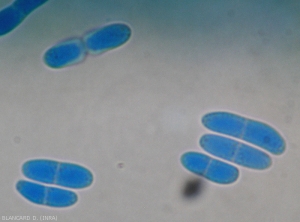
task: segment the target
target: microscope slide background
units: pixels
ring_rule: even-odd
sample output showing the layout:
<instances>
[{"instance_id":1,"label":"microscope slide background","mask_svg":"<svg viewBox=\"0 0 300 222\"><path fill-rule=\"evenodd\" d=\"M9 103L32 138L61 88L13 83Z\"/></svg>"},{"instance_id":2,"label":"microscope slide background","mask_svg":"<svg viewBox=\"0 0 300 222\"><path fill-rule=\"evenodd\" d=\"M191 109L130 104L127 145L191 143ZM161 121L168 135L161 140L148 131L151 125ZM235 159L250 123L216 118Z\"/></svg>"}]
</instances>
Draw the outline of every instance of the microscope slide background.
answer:
<instances>
[{"instance_id":1,"label":"microscope slide background","mask_svg":"<svg viewBox=\"0 0 300 222\"><path fill-rule=\"evenodd\" d=\"M300 177L300 138L299 134L300 118L300 6L298 1L286 1L281 4L276 0L256 1L250 0L225 2L221 0L187 1L174 0L170 1L76 0L50 0L25 19L23 23L10 33L0 38L0 100L1 106L0 119L1 163L0 216L57 216L59 221L70 222L93 221L179 221L299 221ZM187 181L198 177L185 170L180 163L180 156L187 151L197 151L205 153L198 144L200 137L209 131L201 123L201 117L211 111L228 111L270 124L283 135L286 141L286 152L282 155L272 157L272 166L263 172L240 167L239 180L231 185L220 185L201 179L201 193L193 198L184 198L181 191ZM59 209L31 204L16 192L15 185L19 179L25 179L21 172L22 164L29 159L44 158L77 163L93 171L94 181L90 187L76 191L79 197L77 204L72 207ZM43 55L47 48L64 39L82 35L92 29L112 22L124 22L130 25L133 31L132 38L124 46L98 56L89 56L80 64L57 70L51 69L43 63ZM1 1L2 8L11 1Z\"/></svg>"}]
</instances>

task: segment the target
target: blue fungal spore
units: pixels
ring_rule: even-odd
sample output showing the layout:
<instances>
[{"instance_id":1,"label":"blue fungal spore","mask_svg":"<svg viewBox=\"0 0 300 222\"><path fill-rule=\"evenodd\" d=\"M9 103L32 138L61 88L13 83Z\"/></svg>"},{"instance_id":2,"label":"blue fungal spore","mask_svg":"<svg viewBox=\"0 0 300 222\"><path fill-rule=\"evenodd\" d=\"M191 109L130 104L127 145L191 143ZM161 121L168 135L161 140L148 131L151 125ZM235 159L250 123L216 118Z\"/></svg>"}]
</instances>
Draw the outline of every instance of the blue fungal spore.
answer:
<instances>
[{"instance_id":1,"label":"blue fungal spore","mask_svg":"<svg viewBox=\"0 0 300 222\"><path fill-rule=\"evenodd\" d=\"M212 181L222 184L229 184L234 182L237 180L239 173L238 169L235 167L231 165L221 161L214 159L212 159L210 164L207 170L205 177Z\"/></svg>"},{"instance_id":2,"label":"blue fungal spore","mask_svg":"<svg viewBox=\"0 0 300 222\"><path fill-rule=\"evenodd\" d=\"M239 173L237 168L224 162L214 159L204 154L196 152L185 152L181 157L181 162L184 167L188 170L198 175L202 176L211 181L221 184L228 184L232 183L237 180Z\"/></svg>"},{"instance_id":3,"label":"blue fungal spore","mask_svg":"<svg viewBox=\"0 0 300 222\"><path fill-rule=\"evenodd\" d=\"M45 202L45 205L55 207L67 207L72 205L76 203L78 198L77 199L77 195L73 192L69 190L66 190L58 188L51 187L47 187L47 198Z\"/></svg>"},{"instance_id":4,"label":"blue fungal spore","mask_svg":"<svg viewBox=\"0 0 300 222\"><path fill-rule=\"evenodd\" d=\"M285 142L283 138L281 136L275 129L264 123L263 123L256 121L249 121L245 130L243 138L244 140L254 144L265 149L270 152L274 154L280 154L284 152L285 148Z\"/></svg>"},{"instance_id":5,"label":"blue fungal spore","mask_svg":"<svg viewBox=\"0 0 300 222\"><path fill-rule=\"evenodd\" d=\"M29 15L31 12L39 7L43 4L49 0L15 0L15 1L12 5L18 10L25 16Z\"/></svg>"},{"instance_id":6,"label":"blue fungal spore","mask_svg":"<svg viewBox=\"0 0 300 222\"><path fill-rule=\"evenodd\" d=\"M27 181L23 180L20 180L16 185L17 190L24 198L33 203L47 206L52 207L67 207L72 205L76 203L78 198L77 197L76 193L72 192L72 191L60 189L61 188L50 187Z\"/></svg>"},{"instance_id":7,"label":"blue fungal spore","mask_svg":"<svg viewBox=\"0 0 300 222\"><path fill-rule=\"evenodd\" d=\"M99 54L105 51L118 47L122 45L129 40L129 39L131 35L131 30L129 26L125 24L117 23L115 23L90 32L86 34L83 38L87 49L89 53L94 54Z\"/></svg>"},{"instance_id":8,"label":"blue fungal spore","mask_svg":"<svg viewBox=\"0 0 300 222\"><path fill-rule=\"evenodd\" d=\"M224 112L212 112L214 113L209 113L203 116L202 121L203 125L209 129L216 132L227 134L229 134L234 137L240 137L244 127L245 123L245 119L239 116Z\"/></svg>"},{"instance_id":9,"label":"blue fungal spore","mask_svg":"<svg viewBox=\"0 0 300 222\"><path fill-rule=\"evenodd\" d=\"M96 55L120 46L129 40L131 34L131 30L129 26L125 24L119 23L115 23L106 26L86 33L83 37L79 37L64 41L61 42L53 46L46 51L43 57L44 63L48 66L52 68L63 68L83 61L88 54L92 54Z\"/></svg>"},{"instance_id":10,"label":"blue fungal spore","mask_svg":"<svg viewBox=\"0 0 300 222\"><path fill-rule=\"evenodd\" d=\"M73 188L83 188L91 185L91 184L93 180L93 176L91 172L85 168L81 166L75 164L65 163L61 163L59 169L56 184L58 184L62 186Z\"/></svg>"},{"instance_id":11,"label":"blue fungal spore","mask_svg":"<svg viewBox=\"0 0 300 222\"><path fill-rule=\"evenodd\" d=\"M280 154L284 152L285 148L285 144L284 140L278 132L272 127L264 123L237 115L232 113L224 112L215 112L204 115L202 119L202 123L209 129L215 132L221 133L230 136L246 141L262 148L274 154Z\"/></svg>"},{"instance_id":12,"label":"blue fungal spore","mask_svg":"<svg viewBox=\"0 0 300 222\"><path fill-rule=\"evenodd\" d=\"M36 181L42 182L50 184L55 184L61 186L72 188L76 188L76 189L85 187L90 186L93 180L93 176L91 172L86 168L76 164L68 163L63 163L51 160L39 159L34 159L36 160L31 160L24 163L23 168L23 173L26 177Z\"/></svg>"},{"instance_id":13,"label":"blue fungal spore","mask_svg":"<svg viewBox=\"0 0 300 222\"><path fill-rule=\"evenodd\" d=\"M23 18L22 14L17 10L14 8L10 6L5 8L0 11L0 35L4 35L11 31L22 22Z\"/></svg>"},{"instance_id":14,"label":"blue fungal spore","mask_svg":"<svg viewBox=\"0 0 300 222\"><path fill-rule=\"evenodd\" d=\"M272 163L272 161L269 155L257 149L251 147L244 144L242 144L236 154L235 161L237 164L247 167L260 170L266 169L270 167Z\"/></svg>"},{"instance_id":15,"label":"blue fungal spore","mask_svg":"<svg viewBox=\"0 0 300 222\"><path fill-rule=\"evenodd\" d=\"M44 57L44 61L49 67L54 68L60 68L74 64L78 63L84 60L84 59L86 55L85 51L84 46L81 40L78 38L79 39L74 39L62 42L58 44L53 46L45 52Z\"/></svg>"},{"instance_id":16,"label":"blue fungal spore","mask_svg":"<svg viewBox=\"0 0 300 222\"><path fill-rule=\"evenodd\" d=\"M46 191L45 187L38 184L21 180L23 181L18 181L16 188L19 192L21 194L27 199L32 202L38 204L44 204L44 200L46 192Z\"/></svg>"},{"instance_id":17,"label":"blue fungal spore","mask_svg":"<svg viewBox=\"0 0 300 222\"><path fill-rule=\"evenodd\" d=\"M229 140L229 139L223 137L210 134L204 134L200 139L200 146L206 151L218 157L228 160L232 160L235 156L237 148L237 142L233 140Z\"/></svg>"},{"instance_id":18,"label":"blue fungal spore","mask_svg":"<svg viewBox=\"0 0 300 222\"><path fill-rule=\"evenodd\" d=\"M210 161L210 157L206 156L206 155L195 152L186 152L188 153L184 153L181 157L181 162L184 167L190 171L200 175L203 175L205 172Z\"/></svg>"},{"instance_id":19,"label":"blue fungal spore","mask_svg":"<svg viewBox=\"0 0 300 222\"><path fill-rule=\"evenodd\" d=\"M28 178L41 182L48 183L52 183L54 182L57 171L57 163L56 161L37 159L39 160L35 160L27 161L27 162L23 164L22 170L24 175Z\"/></svg>"},{"instance_id":20,"label":"blue fungal spore","mask_svg":"<svg viewBox=\"0 0 300 222\"><path fill-rule=\"evenodd\" d=\"M25 18L34 10L40 6L48 0L15 0L13 3L0 10L0 35L4 35L8 33L14 29L19 25L20 25Z\"/></svg>"},{"instance_id":21,"label":"blue fungal spore","mask_svg":"<svg viewBox=\"0 0 300 222\"><path fill-rule=\"evenodd\" d=\"M202 136L200 140L200 144L203 149L209 153L213 155L249 168L258 169L264 169L268 168L271 164L271 158L265 153L257 149L235 140L221 136L216 135L212 134L207 134Z\"/></svg>"}]
</instances>

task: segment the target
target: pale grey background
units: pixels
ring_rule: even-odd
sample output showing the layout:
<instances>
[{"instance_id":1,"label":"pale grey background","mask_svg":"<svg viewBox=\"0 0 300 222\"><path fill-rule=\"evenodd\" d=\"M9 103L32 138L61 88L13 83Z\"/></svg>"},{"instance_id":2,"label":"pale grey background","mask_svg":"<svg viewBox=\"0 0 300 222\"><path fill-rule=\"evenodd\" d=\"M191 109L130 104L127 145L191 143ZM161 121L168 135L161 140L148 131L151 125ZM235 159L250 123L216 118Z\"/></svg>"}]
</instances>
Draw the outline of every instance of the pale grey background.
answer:
<instances>
[{"instance_id":1,"label":"pale grey background","mask_svg":"<svg viewBox=\"0 0 300 222\"><path fill-rule=\"evenodd\" d=\"M58 216L58 221L70 222L85 221L232 221L299 221L299 182L300 152L299 148L300 104L299 3L291 1L280 4L276 1L204 1L134 1L51 0L31 14L17 29L0 39L0 119L1 163L0 216L22 215L29 216L51 215ZM208 132L201 124L201 116L208 112L221 110L230 111L265 122L275 127L286 138L287 150L282 156L272 156L273 164L271 168L261 172L240 168L241 176L234 185L222 186L203 180L204 187L200 195L192 200L183 200L181 192L186 180L196 177L181 167L179 160L181 154L189 150L202 151L197 143L202 134ZM21 166L26 160L41 157L82 164L92 170L95 180L91 187L78 191L79 201L75 206L62 210L30 204L15 191L15 183L24 177L21 172ZM89 57L81 64L60 70L53 70L45 66L41 58L46 49L60 40L75 36L80 36L88 30L116 20L129 23L133 30L132 39L124 46L99 56ZM122 169L118 168L119 163L125 164ZM2 1L1 7L10 2Z\"/></svg>"}]
</instances>

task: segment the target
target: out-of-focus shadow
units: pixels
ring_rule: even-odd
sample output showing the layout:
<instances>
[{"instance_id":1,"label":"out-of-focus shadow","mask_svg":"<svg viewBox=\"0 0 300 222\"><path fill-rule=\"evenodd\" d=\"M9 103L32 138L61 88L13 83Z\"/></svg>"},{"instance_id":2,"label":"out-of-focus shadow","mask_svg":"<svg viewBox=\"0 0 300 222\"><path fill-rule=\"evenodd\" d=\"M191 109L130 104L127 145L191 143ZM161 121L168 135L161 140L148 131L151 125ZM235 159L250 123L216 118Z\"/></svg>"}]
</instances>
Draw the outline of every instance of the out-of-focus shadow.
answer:
<instances>
[{"instance_id":1,"label":"out-of-focus shadow","mask_svg":"<svg viewBox=\"0 0 300 222\"><path fill-rule=\"evenodd\" d=\"M189 210L198 210L202 203L206 198L206 189L208 185L207 181L203 178L195 175L185 175L179 180L175 177L170 186L170 198L163 208L163 211L170 214L171 213L184 211Z\"/></svg>"},{"instance_id":2,"label":"out-of-focus shadow","mask_svg":"<svg viewBox=\"0 0 300 222\"><path fill-rule=\"evenodd\" d=\"M191 200L196 198L200 196L202 196L201 195L205 189L205 185L203 180L200 178L190 178L186 180L182 188L182 197L187 200Z\"/></svg>"}]
</instances>

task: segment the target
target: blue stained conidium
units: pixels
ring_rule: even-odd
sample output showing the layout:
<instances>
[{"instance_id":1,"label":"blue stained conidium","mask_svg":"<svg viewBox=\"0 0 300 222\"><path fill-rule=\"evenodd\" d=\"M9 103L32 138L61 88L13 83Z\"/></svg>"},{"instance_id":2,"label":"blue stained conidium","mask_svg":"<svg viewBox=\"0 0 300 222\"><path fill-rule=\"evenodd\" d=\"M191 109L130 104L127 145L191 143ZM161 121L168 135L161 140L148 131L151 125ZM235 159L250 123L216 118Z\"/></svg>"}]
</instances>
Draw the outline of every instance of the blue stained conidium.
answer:
<instances>
[{"instance_id":1,"label":"blue stained conidium","mask_svg":"<svg viewBox=\"0 0 300 222\"><path fill-rule=\"evenodd\" d=\"M76 203L78 198L77 197L76 193L75 193L71 191L53 187L50 187L27 181L23 180L21 180L17 182L16 187L17 191L25 198L29 201L33 203L47 206L52 207L67 207L72 205Z\"/></svg>"},{"instance_id":2,"label":"blue stained conidium","mask_svg":"<svg viewBox=\"0 0 300 222\"><path fill-rule=\"evenodd\" d=\"M227 135L246 141L262 148L274 154L280 154L284 152L285 148L285 142L281 135L273 128L265 123L246 118L232 113L224 112L212 112L214 113L209 113L203 116L202 121L205 127L215 132L221 133Z\"/></svg>"},{"instance_id":3,"label":"blue stained conidium","mask_svg":"<svg viewBox=\"0 0 300 222\"><path fill-rule=\"evenodd\" d=\"M237 168L224 162L214 159L204 154L196 152L185 152L181 157L181 162L184 167L188 170L198 175L202 176L211 181L221 184L228 184L232 183L237 180L238 176L239 176L239 172Z\"/></svg>"},{"instance_id":4,"label":"blue stained conidium","mask_svg":"<svg viewBox=\"0 0 300 222\"><path fill-rule=\"evenodd\" d=\"M265 169L269 167L272 162L270 157L265 153L257 149L242 143L235 140L220 136L211 134L206 134L201 137L200 142L201 147L209 153L213 155L227 160L249 168L258 169Z\"/></svg>"},{"instance_id":5,"label":"blue stained conidium","mask_svg":"<svg viewBox=\"0 0 300 222\"><path fill-rule=\"evenodd\" d=\"M131 35L131 30L129 26L125 24L119 23L114 23L116 24L111 24L95 30L91 31L84 35L83 40L85 44L87 51L91 54L99 54L122 45L129 40L129 39Z\"/></svg>"},{"instance_id":6,"label":"blue stained conidium","mask_svg":"<svg viewBox=\"0 0 300 222\"><path fill-rule=\"evenodd\" d=\"M39 7L43 4L49 0L15 0L12 5L18 10L25 16L29 15L30 13Z\"/></svg>"},{"instance_id":7,"label":"blue stained conidium","mask_svg":"<svg viewBox=\"0 0 300 222\"><path fill-rule=\"evenodd\" d=\"M75 64L81 62L85 59L86 55L86 52L82 41L78 38L74 38L74 39L67 40L59 43L53 46L46 51L44 55L44 60L45 64L52 68L61 68Z\"/></svg>"},{"instance_id":8,"label":"blue stained conidium","mask_svg":"<svg viewBox=\"0 0 300 222\"><path fill-rule=\"evenodd\" d=\"M76 164L57 162L57 161L41 159L33 159L35 160L30 160L24 163L22 169L24 175L28 178L33 180L50 184L53 184L70 188L83 188L91 185L93 180L93 176L91 172L86 168Z\"/></svg>"},{"instance_id":9,"label":"blue stained conidium","mask_svg":"<svg viewBox=\"0 0 300 222\"><path fill-rule=\"evenodd\" d=\"M24 17L18 10L11 6L8 6L0 11L0 35L4 35L11 31L15 28L23 21Z\"/></svg>"},{"instance_id":10,"label":"blue stained conidium","mask_svg":"<svg viewBox=\"0 0 300 222\"><path fill-rule=\"evenodd\" d=\"M0 36L8 33L14 29L19 25L20 25L25 18L34 10L40 6L48 0L16 0L11 4L2 9L0 9Z\"/></svg>"}]
</instances>

